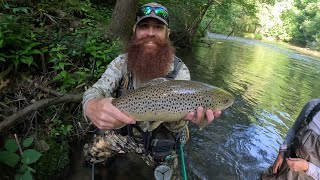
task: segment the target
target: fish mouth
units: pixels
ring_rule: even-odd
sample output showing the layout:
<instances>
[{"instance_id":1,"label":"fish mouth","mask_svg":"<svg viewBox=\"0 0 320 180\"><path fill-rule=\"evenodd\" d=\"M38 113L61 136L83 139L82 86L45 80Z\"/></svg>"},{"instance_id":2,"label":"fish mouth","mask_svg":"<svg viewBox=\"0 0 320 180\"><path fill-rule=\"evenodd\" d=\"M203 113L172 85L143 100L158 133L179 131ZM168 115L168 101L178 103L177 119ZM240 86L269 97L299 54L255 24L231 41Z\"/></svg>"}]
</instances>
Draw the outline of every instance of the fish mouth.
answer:
<instances>
[{"instance_id":1,"label":"fish mouth","mask_svg":"<svg viewBox=\"0 0 320 180\"><path fill-rule=\"evenodd\" d=\"M231 94L230 97L225 99L224 102L224 109L226 109L234 104L235 100L235 99Z\"/></svg>"}]
</instances>

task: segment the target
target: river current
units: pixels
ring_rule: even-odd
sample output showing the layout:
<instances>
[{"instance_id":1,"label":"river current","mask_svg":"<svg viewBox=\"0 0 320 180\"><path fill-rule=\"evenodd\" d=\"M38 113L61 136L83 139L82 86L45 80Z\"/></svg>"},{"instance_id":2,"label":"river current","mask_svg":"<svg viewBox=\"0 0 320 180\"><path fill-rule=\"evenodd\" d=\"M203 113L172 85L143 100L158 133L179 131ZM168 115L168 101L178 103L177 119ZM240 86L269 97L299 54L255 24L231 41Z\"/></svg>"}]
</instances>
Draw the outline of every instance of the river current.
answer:
<instances>
[{"instance_id":1,"label":"river current","mask_svg":"<svg viewBox=\"0 0 320 180\"><path fill-rule=\"evenodd\" d=\"M306 56L278 45L249 39L213 34L209 34L209 37L202 39L200 43L191 49L186 50L180 49L177 54L186 64L190 71L192 80L204 82L221 88L228 91L235 96L235 101L231 108L226 109L218 119L200 131L196 125L190 123L190 139L184 148L186 169L188 179L219 180L228 180L239 179L250 180L259 179L261 172L267 169L274 161L277 155L279 147L288 130L293 124L303 106L311 99L320 97L320 60L312 57ZM135 156L127 156L118 158L106 167L95 167L95 173L100 174L93 179L110 179L116 180L131 179L152 179L153 171L142 160ZM75 163L78 168L74 169L74 174L70 179L92 179L92 167L83 167L83 159L79 158Z\"/></svg>"},{"instance_id":2,"label":"river current","mask_svg":"<svg viewBox=\"0 0 320 180\"><path fill-rule=\"evenodd\" d=\"M179 54L190 69L192 80L205 82L224 89L232 93L236 98L235 102L232 107L224 111L220 118L201 131L195 126L191 124L191 138L185 149L187 169L189 179L259 179L260 173L268 168L274 161L277 155L279 147L288 130L293 124L304 104L311 99L320 97L320 60L282 47L277 45L249 39L213 34L209 34L209 38L205 39L190 51L180 51Z\"/></svg>"}]
</instances>

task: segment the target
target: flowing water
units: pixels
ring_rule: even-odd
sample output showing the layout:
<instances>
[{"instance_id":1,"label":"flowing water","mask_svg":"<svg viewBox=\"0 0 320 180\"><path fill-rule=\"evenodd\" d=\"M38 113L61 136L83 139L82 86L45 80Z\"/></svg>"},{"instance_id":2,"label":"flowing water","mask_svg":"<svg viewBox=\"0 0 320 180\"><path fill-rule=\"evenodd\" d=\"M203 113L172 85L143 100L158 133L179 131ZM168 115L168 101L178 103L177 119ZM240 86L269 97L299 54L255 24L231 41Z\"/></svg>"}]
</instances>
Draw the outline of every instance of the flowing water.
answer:
<instances>
[{"instance_id":1,"label":"flowing water","mask_svg":"<svg viewBox=\"0 0 320 180\"><path fill-rule=\"evenodd\" d=\"M184 149L188 179L217 179L221 180L246 179L250 180L259 179L260 173L268 168L276 158L279 146L288 130L294 122L305 103L311 99L320 97L320 60L271 44L263 43L258 41L232 37L210 34L210 40L205 40L191 50L179 50L178 56L188 65L193 80L205 82L224 89L232 93L236 98L235 102L232 107L224 111L220 118L201 131L194 125L190 123L190 139ZM101 179L152 179L153 172L145 165L137 159L130 162L126 159L121 158L108 168L108 173L105 169L106 177ZM90 175L90 169L84 170L80 169L81 175L75 175L73 179L89 179ZM87 178L83 174L87 174Z\"/></svg>"},{"instance_id":2,"label":"flowing water","mask_svg":"<svg viewBox=\"0 0 320 180\"><path fill-rule=\"evenodd\" d=\"M260 173L268 168L274 161L277 155L279 147L288 130L294 122L305 103L311 99L320 97L320 60L311 57L305 56L293 51L270 44L248 39L222 36L210 33L210 40L205 40L191 51L181 51L179 54L189 68L193 80L205 82L222 88L232 93L236 98L234 105L230 108L224 111L221 117L203 130L199 131L196 126L191 125L191 138L185 148L186 165L189 179L259 179Z\"/></svg>"}]
</instances>

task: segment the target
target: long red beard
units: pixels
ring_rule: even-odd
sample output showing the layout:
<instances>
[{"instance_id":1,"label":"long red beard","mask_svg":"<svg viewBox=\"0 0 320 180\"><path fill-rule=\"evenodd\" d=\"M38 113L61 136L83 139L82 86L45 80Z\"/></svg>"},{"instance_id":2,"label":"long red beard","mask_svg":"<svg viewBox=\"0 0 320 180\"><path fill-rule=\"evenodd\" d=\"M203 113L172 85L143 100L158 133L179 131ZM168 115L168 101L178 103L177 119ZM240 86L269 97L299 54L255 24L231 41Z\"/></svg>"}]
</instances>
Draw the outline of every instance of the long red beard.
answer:
<instances>
[{"instance_id":1,"label":"long red beard","mask_svg":"<svg viewBox=\"0 0 320 180\"><path fill-rule=\"evenodd\" d=\"M128 70L133 73L134 76L139 80L143 82L156 78L164 77L168 74L173 58L175 51L170 42L168 38L163 41L155 37L144 37L146 38L134 39L132 40L127 49L128 57ZM156 44L156 47L147 47L145 44L152 41Z\"/></svg>"}]
</instances>

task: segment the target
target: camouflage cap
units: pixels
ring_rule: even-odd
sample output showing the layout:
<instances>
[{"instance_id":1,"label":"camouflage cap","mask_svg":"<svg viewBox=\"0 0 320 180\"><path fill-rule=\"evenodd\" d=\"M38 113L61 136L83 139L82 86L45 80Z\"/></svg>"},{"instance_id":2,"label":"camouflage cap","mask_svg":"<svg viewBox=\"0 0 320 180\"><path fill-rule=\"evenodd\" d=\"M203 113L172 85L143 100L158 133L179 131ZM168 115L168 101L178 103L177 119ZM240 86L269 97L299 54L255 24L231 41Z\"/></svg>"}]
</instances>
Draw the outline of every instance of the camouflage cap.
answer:
<instances>
[{"instance_id":1,"label":"camouflage cap","mask_svg":"<svg viewBox=\"0 0 320 180\"><path fill-rule=\"evenodd\" d=\"M149 18L154 18L159 20L168 26L169 26L169 22L168 11L166 7L158 3L152 2L153 3L148 3L140 7L136 15L136 25L144 19ZM154 8L163 8L165 10L166 14L160 14L163 16L161 16L156 13ZM150 13L149 14L143 13L141 13L145 10L143 8L148 6L152 9Z\"/></svg>"}]
</instances>

